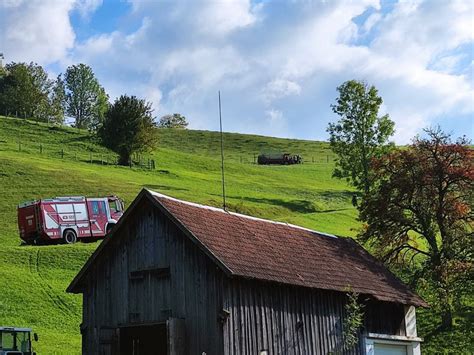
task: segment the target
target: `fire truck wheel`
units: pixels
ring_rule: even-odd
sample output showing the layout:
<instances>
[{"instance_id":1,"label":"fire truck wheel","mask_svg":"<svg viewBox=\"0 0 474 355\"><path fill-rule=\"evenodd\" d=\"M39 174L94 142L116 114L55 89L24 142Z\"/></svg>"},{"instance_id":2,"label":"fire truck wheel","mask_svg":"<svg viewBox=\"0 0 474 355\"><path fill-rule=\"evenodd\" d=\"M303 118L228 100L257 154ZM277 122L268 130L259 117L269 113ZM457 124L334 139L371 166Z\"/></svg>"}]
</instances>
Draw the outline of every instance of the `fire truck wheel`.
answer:
<instances>
[{"instance_id":1,"label":"fire truck wheel","mask_svg":"<svg viewBox=\"0 0 474 355\"><path fill-rule=\"evenodd\" d=\"M74 244L77 240L77 236L74 230L70 230L70 229L65 231L63 236L63 240L65 244Z\"/></svg>"}]
</instances>

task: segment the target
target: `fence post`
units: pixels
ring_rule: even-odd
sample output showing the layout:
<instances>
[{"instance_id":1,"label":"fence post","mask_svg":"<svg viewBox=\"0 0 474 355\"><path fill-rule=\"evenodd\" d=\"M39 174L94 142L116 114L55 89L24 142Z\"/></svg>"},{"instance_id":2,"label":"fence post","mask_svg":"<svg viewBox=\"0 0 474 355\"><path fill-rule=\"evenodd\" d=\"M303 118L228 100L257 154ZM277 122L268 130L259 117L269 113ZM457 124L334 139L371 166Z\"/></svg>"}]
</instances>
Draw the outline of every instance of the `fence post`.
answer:
<instances>
[{"instance_id":1,"label":"fence post","mask_svg":"<svg viewBox=\"0 0 474 355\"><path fill-rule=\"evenodd\" d=\"M92 165L92 152L90 152L90 162Z\"/></svg>"},{"instance_id":2,"label":"fence post","mask_svg":"<svg viewBox=\"0 0 474 355\"><path fill-rule=\"evenodd\" d=\"M314 163L314 155L312 158L312 163Z\"/></svg>"},{"instance_id":3,"label":"fence post","mask_svg":"<svg viewBox=\"0 0 474 355\"><path fill-rule=\"evenodd\" d=\"M101 165L103 165L103 156L101 153Z\"/></svg>"},{"instance_id":4,"label":"fence post","mask_svg":"<svg viewBox=\"0 0 474 355\"><path fill-rule=\"evenodd\" d=\"M327 155L327 164L329 161L329 155Z\"/></svg>"},{"instance_id":5,"label":"fence post","mask_svg":"<svg viewBox=\"0 0 474 355\"><path fill-rule=\"evenodd\" d=\"M61 149L61 157L63 160L64 156L64 149Z\"/></svg>"},{"instance_id":6,"label":"fence post","mask_svg":"<svg viewBox=\"0 0 474 355\"><path fill-rule=\"evenodd\" d=\"M21 151L21 141L19 140L18 143L18 147L20 153Z\"/></svg>"},{"instance_id":7,"label":"fence post","mask_svg":"<svg viewBox=\"0 0 474 355\"><path fill-rule=\"evenodd\" d=\"M42 144L40 144L40 154L42 154L43 150Z\"/></svg>"}]
</instances>

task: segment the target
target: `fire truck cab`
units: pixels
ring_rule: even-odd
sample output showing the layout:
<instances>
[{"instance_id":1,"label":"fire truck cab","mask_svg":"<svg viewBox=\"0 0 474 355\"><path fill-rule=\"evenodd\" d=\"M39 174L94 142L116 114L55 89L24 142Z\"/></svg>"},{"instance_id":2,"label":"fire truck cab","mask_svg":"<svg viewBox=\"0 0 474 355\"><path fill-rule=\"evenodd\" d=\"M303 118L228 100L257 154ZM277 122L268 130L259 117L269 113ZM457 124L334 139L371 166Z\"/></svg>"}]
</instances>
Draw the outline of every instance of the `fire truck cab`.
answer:
<instances>
[{"instance_id":1,"label":"fire truck cab","mask_svg":"<svg viewBox=\"0 0 474 355\"><path fill-rule=\"evenodd\" d=\"M121 199L115 196L99 198L88 198L80 196L72 196L70 197L60 197L24 202L18 206L18 224L20 233L20 237L26 244L40 244L45 242L60 241L68 244L72 244L79 240L92 240L105 237L123 214L123 203Z\"/></svg>"},{"instance_id":2,"label":"fire truck cab","mask_svg":"<svg viewBox=\"0 0 474 355\"><path fill-rule=\"evenodd\" d=\"M25 328L5 327L0 326L0 355L33 355L37 354L32 350L31 331L33 331L29 328ZM34 333L34 338L36 342L38 338L37 333Z\"/></svg>"}]
</instances>

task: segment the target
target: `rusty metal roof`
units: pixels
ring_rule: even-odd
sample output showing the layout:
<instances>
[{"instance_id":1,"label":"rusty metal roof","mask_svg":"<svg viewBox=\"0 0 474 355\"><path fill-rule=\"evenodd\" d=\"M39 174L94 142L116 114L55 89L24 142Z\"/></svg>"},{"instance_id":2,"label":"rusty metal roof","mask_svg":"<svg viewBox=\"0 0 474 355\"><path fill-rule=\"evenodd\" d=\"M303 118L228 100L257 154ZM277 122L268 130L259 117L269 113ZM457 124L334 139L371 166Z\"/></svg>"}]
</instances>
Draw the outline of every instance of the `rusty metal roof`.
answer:
<instances>
[{"instance_id":1,"label":"rusty metal roof","mask_svg":"<svg viewBox=\"0 0 474 355\"><path fill-rule=\"evenodd\" d=\"M164 212L184 231L230 276L249 278L298 286L345 292L350 289L361 294L370 295L378 300L420 306L428 306L425 302L355 241L349 238L341 238L293 225L256 218L226 211L213 207L183 201L147 190L143 190L128 209L115 229L114 234L126 221L129 214L145 195ZM104 241L87 262L68 288L68 292L80 292L78 286L89 267L114 236Z\"/></svg>"}]
</instances>

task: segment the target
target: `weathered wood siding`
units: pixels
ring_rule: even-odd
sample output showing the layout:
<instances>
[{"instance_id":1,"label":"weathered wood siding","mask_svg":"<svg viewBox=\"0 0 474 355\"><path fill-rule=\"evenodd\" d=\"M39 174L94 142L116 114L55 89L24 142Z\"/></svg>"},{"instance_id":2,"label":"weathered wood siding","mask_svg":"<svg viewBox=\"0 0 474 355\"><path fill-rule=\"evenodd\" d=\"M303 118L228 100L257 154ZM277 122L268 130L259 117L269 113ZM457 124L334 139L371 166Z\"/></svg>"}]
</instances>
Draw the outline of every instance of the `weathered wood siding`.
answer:
<instances>
[{"instance_id":1,"label":"weathered wood siding","mask_svg":"<svg viewBox=\"0 0 474 355\"><path fill-rule=\"evenodd\" d=\"M83 354L109 354L116 353L118 344L118 335L116 328L127 324L154 323L164 322L171 317L178 318L185 318L186 330L186 353L197 353L220 354L223 342L221 324L217 321L218 309L222 309L223 274L183 233L161 213L147 202L137 209L134 215L129 216L128 223L114 235L114 241L108 247L89 274L88 283L84 290L83 307ZM165 275L168 267L169 274Z\"/></svg>"},{"instance_id":2,"label":"weathered wood siding","mask_svg":"<svg viewBox=\"0 0 474 355\"><path fill-rule=\"evenodd\" d=\"M230 315L224 327L224 355L257 354L266 350L268 354L359 354L361 344L350 350L344 350L342 342L342 330L345 296L341 293L308 289L247 280L233 280L227 284L224 306L230 311Z\"/></svg>"},{"instance_id":3,"label":"weathered wood siding","mask_svg":"<svg viewBox=\"0 0 474 355\"><path fill-rule=\"evenodd\" d=\"M232 355L259 354L262 350L270 354L361 354L361 342L351 350L343 349L342 337L345 297L343 293L310 289L237 278L228 278L205 253L201 250L161 212L147 200L129 216L126 224L114 234L113 239L89 272L83 298L83 354L118 354L119 327L132 324L146 324L166 322L169 318L183 318L185 326L185 354ZM389 308L383 305L370 312L370 319L378 319L380 310L384 312ZM384 324L375 324L373 320L367 324L376 329L384 328Z\"/></svg>"}]
</instances>

